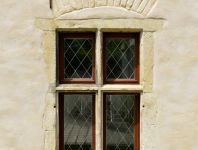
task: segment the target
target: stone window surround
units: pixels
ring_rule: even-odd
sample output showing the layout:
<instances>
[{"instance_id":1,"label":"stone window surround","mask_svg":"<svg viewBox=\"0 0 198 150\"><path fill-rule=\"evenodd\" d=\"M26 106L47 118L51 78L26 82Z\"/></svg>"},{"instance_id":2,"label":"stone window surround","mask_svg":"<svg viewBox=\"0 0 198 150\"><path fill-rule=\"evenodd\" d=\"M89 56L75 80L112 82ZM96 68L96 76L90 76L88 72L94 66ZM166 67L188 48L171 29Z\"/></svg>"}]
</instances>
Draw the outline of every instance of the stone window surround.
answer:
<instances>
[{"instance_id":1,"label":"stone window surround","mask_svg":"<svg viewBox=\"0 0 198 150\"><path fill-rule=\"evenodd\" d=\"M155 98L152 92L153 80L153 65L154 67L153 58L154 53L153 44L154 40L153 39L154 33L162 28L163 20L159 19L97 19L75 20L69 20L41 19L37 18L36 21L36 26L43 31L43 35L42 40L45 59L47 65L49 88L46 97L45 101L46 105L43 120L43 128L45 133L44 150L58 150L58 122L57 118L58 114L57 105L58 93L63 92L96 91L96 117L96 150L102 150L102 141L100 137L102 134L102 123L100 119L97 119L97 117L102 115L101 103L103 92L114 92L118 91L140 93L140 113L141 111L140 120L140 150L154 150L156 138L155 134L157 111L157 106ZM65 32L73 31L77 32L88 31L96 31L96 76L102 74L101 61L100 59L102 54L102 42L102 32L110 31L115 32L141 32L140 41L140 84L122 85L117 86L113 85L102 85L102 79L98 80L97 85L83 85L81 84L71 87L71 84L66 84L58 85L56 79L56 36L57 31L67 31Z\"/></svg>"}]
</instances>

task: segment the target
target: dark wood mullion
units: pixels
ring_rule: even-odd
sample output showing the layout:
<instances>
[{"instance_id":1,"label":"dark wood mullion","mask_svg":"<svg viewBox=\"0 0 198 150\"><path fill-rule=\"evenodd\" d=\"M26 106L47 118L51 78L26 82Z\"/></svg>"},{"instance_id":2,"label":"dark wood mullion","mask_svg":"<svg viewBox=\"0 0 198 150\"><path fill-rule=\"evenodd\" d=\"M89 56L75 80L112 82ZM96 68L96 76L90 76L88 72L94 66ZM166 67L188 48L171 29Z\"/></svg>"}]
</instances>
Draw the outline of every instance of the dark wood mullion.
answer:
<instances>
[{"instance_id":1,"label":"dark wood mullion","mask_svg":"<svg viewBox=\"0 0 198 150\"><path fill-rule=\"evenodd\" d=\"M64 95L65 94L61 93L59 95L59 107L58 105L59 111L59 150L64 150Z\"/></svg>"},{"instance_id":2,"label":"dark wood mullion","mask_svg":"<svg viewBox=\"0 0 198 150\"><path fill-rule=\"evenodd\" d=\"M102 61L103 67L102 65L103 69L103 83L106 83L107 71L107 65L106 67L107 63L106 56L107 56L106 43L106 41L107 37L105 33L103 33L103 54L102 58L103 62Z\"/></svg>"},{"instance_id":3,"label":"dark wood mullion","mask_svg":"<svg viewBox=\"0 0 198 150\"><path fill-rule=\"evenodd\" d=\"M135 113L134 118L135 116L134 121L134 150L140 150L140 94L137 94L135 97L135 104L134 115Z\"/></svg>"},{"instance_id":4,"label":"dark wood mullion","mask_svg":"<svg viewBox=\"0 0 198 150\"><path fill-rule=\"evenodd\" d=\"M59 83L63 83L61 82L64 81L64 38L63 34L59 34Z\"/></svg>"},{"instance_id":5,"label":"dark wood mullion","mask_svg":"<svg viewBox=\"0 0 198 150\"><path fill-rule=\"evenodd\" d=\"M92 50L92 81L93 79L92 83L95 83L96 79L95 76L96 78L96 70L95 65L96 67L96 61L95 63L96 59L96 55L95 57L96 53L96 34L95 37L92 37L93 41L93 43L92 47L93 45Z\"/></svg>"},{"instance_id":6,"label":"dark wood mullion","mask_svg":"<svg viewBox=\"0 0 198 150\"><path fill-rule=\"evenodd\" d=\"M135 34L135 79L137 82L138 83L139 83L140 77L140 34Z\"/></svg>"},{"instance_id":7,"label":"dark wood mullion","mask_svg":"<svg viewBox=\"0 0 198 150\"><path fill-rule=\"evenodd\" d=\"M95 129L96 131L95 125L96 127L95 123L95 119L96 121L95 116L95 106L96 102L95 98L95 94L93 94L92 97L92 144L91 142L93 150L97 149L96 148L96 141L95 143L96 139L95 137L97 136L95 136L96 132Z\"/></svg>"},{"instance_id":8,"label":"dark wood mullion","mask_svg":"<svg viewBox=\"0 0 198 150\"><path fill-rule=\"evenodd\" d=\"M82 80L74 79L69 80L71 79L69 79L67 80L61 80L60 83L63 84L82 84L80 83L85 84L90 84L95 83L95 80L91 80L85 79L87 80L83 79Z\"/></svg>"},{"instance_id":9,"label":"dark wood mullion","mask_svg":"<svg viewBox=\"0 0 198 150\"><path fill-rule=\"evenodd\" d=\"M106 123L107 123L106 112L107 112L106 109L106 98L107 94L105 92L103 95L103 150L106 150L107 149L106 140L106 132L107 128Z\"/></svg>"},{"instance_id":10,"label":"dark wood mullion","mask_svg":"<svg viewBox=\"0 0 198 150\"><path fill-rule=\"evenodd\" d=\"M133 83L134 84L139 83L139 81L134 79L129 80L131 79L127 80L129 79L113 79L111 80L107 80L103 82L106 84L124 84Z\"/></svg>"}]
</instances>

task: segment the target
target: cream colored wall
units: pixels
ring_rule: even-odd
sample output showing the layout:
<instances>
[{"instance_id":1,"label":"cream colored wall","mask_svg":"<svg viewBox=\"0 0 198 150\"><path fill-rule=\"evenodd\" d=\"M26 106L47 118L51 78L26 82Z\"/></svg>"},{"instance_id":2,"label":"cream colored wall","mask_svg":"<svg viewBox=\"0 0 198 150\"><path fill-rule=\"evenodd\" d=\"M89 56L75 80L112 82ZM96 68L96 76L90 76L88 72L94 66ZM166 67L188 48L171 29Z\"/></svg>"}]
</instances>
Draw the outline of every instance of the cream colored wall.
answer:
<instances>
[{"instance_id":1,"label":"cream colored wall","mask_svg":"<svg viewBox=\"0 0 198 150\"><path fill-rule=\"evenodd\" d=\"M44 131L42 127L43 115L45 111L45 99L48 89L48 77L47 64L42 45L42 31L35 27L35 18L51 18L52 14L48 6L48 0L22 0L18 1L10 0L1 0L0 19L0 112L0 150L44 150ZM198 93L196 87L198 84L198 53L197 49L198 45L198 31L197 27L198 21L198 2L195 0L158 0L155 5L147 16L140 16L124 10L118 9L122 13L116 14L122 17L128 14L127 18L137 17L144 18L150 17L155 18L162 18L166 19L163 29L155 33L154 41L154 66L153 93L156 101L157 113L157 120L154 129L156 133L156 139L153 139L153 144L149 143L149 138L147 143L142 147L146 149L146 146L153 145L148 149L157 150L198 150L198 121L197 117L198 109ZM85 15L72 13L63 17L85 17L90 18L95 16L86 13L86 10L83 10ZM148 110L152 108L151 104L153 98L148 95L147 102L144 109ZM103 15L111 15L118 12L111 8L111 13L103 13ZM98 18L101 15L95 14ZM101 11L101 7L97 10Z\"/></svg>"},{"instance_id":2,"label":"cream colored wall","mask_svg":"<svg viewBox=\"0 0 198 150\"><path fill-rule=\"evenodd\" d=\"M47 83L46 64L43 57L43 52L41 46L41 31L34 26L35 18L37 16L41 16L50 17L50 11L48 7L48 0L19 0L1 0L0 3L0 150L43 150L44 136L42 126L42 120L44 108L44 103L46 92L48 87Z\"/></svg>"},{"instance_id":3,"label":"cream colored wall","mask_svg":"<svg viewBox=\"0 0 198 150\"><path fill-rule=\"evenodd\" d=\"M198 150L198 121L197 117L198 111L198 91L197 87L198 83L198 10L198 1L194 0L159 0L151 16L156 17L163 17L167 20L164 26L164 30L155 34L155 50L154 83L154 91L158 104L158 127L157 147L158 150Z\"/></svg>"}]
</instances>

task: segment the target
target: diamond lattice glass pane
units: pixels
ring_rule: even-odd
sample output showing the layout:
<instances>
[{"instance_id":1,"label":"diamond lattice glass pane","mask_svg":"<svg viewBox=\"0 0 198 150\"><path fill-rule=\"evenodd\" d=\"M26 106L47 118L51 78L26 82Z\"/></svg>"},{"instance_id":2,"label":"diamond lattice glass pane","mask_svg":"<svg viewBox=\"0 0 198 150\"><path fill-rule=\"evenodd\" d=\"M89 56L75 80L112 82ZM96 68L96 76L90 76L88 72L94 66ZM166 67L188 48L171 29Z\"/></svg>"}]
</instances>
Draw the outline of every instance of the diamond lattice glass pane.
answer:
<instances>
[{"instance_id":1,"label":"diamond lattice glass pane","mask_svg":"<svg viewBox=\"0 0 198 150\"><path fill-rule=\"evenodd\" d=\"M88 150L92 149L92 112L92 95L65 95L64 98L64 140L65 150L78 150L76 149L83 150Z\"/></svg>"},{"instance_id":2,"label":"diamond lattice glass pane","mask_svg":"<svg viewBox=\"0 0 198 150\"><path fill-rule=\"evenodd\" d=\"M106 79L133 79L135 74L135 39L131 38L107 38L106 41L106 49L107 53L106 60Z\"/></svg>"},{"instance_id":3,"label":"diamond lattice glass pane","mask_svg":"<svg viewBox=\"0 0 198 150\"><path fill-rule=\"evenodd\" d=\"M92 78L92 56L93 44L93 40L88 38L79 39L71 38L69 38L64 39L64 77L65 79L76 78Z\"/></svg>"},{"instance_id":4,"label":"diamond lattice glass pane","mask_svg":"<svg viewBox=\"0 0 198 150\"><path fill-rule=\"evenodd\" d=\"M106 123L107 127L106 132L106 138L107 150L133 150L134 144L133 130L134 122L134 104L135 96L131 95L107 95L106 98L106 114L107 118Z\"/></svg>"}]
</instances>

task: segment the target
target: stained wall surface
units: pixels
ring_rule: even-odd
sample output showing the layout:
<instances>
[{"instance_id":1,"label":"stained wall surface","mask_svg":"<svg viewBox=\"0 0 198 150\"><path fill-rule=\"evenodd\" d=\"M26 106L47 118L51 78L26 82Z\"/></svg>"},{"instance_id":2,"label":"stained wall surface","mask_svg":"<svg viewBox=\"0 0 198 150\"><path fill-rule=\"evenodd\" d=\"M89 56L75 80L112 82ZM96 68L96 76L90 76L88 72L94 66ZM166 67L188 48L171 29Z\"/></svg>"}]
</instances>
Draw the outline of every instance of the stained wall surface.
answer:
<instances>
[{"instance_id":1,"label":"stained wall surface","mask_svg":"<svg viewBox=\"0 0 198 150\"><path fill-rule=\"evenodd\" d=\"M53 18L53 14L49 7L49 0L22 0L18 1L14 0L1 0L0 19L0 112L0 150L44 150L43 115L45 111L45 97L49 86L47 79L47 64L44 58L44 54L42 46L42 31L35 26L35 18ZM198 150L198 121L197 117L198 109L198 94L197 90L198 80L198 53L197 49L198 45L198 30L197 26L198 22L198 1L194 0L158 0L148 14L142 16L138 14L132 14L124 10L120 14L121 8L116 11L104 7L105 11L111 11L108 13L104 11L103 16L108 15L113 16L122 14L123 19L126 15L129 18L133 17L144 18L163 18L165 21L163 29L155 33L154 44L154 62L153 91L157 104L157 110L156 138L153 150ZM76 17L80 18L82 17L93 18L95 14L88 14L85 8L81 14L70 14L65 17ZM101 8L96 10L99 11L104 10ZM149 107L149 103L144 107Z\"/></svg>"}]
</instances>

